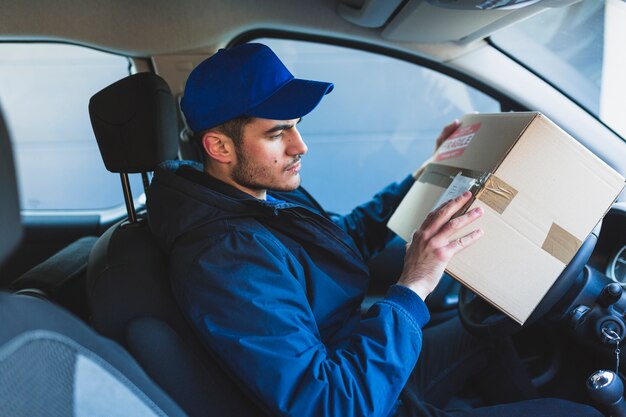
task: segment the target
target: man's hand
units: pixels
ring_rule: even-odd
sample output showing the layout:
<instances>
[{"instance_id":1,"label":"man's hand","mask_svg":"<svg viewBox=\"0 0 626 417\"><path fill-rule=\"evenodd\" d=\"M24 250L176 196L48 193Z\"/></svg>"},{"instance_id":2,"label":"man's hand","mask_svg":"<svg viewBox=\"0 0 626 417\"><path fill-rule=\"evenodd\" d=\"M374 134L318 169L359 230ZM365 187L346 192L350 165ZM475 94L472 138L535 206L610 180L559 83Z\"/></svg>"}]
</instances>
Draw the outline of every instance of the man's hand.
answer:
<instances>
[{"instance_id":1,"label":"man's hand","mask_svg":"<svg viewBox=\"0 0 626 417\"><path fill-rule=\"evenodd\" d=\"M435 151L439 148L444 141L459 127L461 123L458 119L456 119L448 125L445 126L440 134L437 138L436 140Z\"/></svg>"},{"instance_id":2,"label":"man's hand","mask_svg":"<svg viewBox=\"0 0 626 417\"><path fill-rule=\"evenodd\" d=\"M440 134L437 138L435 142L435 152L439 148L444 141L460 126L460 120L454 120L453 122L443 128ZM412 175L414 179L417 179L421 174L426 166L432 161L432 156L420 166Z\"/></svg>"},{"instance_id":3,"label":"man's hand","mask_svg":"<svg viewBox=\"0 0 626 417\"><path fill-rule=\"evenodd\" d=\"M432 292L438 283L449 261L453 255L472 244L483 235L483 231L478 229L458 239L450 241L450 237L459 229L471 223L482 215L482 208L476 208L456 218L452 218L470 199L472 193L466 192L460 196L447 202L430 213L421 226L413 235L412 241L408 244L403 270L398 283L413 290L423 299Z\"/></svg>"}]
</instances>

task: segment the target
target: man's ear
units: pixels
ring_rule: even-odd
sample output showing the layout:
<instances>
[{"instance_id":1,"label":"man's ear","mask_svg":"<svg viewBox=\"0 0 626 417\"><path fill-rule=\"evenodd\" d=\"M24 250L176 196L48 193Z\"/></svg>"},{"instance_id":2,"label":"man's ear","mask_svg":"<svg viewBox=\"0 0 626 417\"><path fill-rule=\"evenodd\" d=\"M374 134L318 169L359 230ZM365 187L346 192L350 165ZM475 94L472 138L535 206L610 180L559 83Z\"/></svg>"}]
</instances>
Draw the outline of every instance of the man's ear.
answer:
<instances>
[{"instance_id":1,"label":"man's ear","mask_svg":"<svg viewBox=\"0 0 626 417\"><path fill-rule=\"evenodd\" d=\"M202 138L202 146L207 156L212 159L218 162L227 164L233 162L235 157L234 146L232 139L222 133L213 131L207 131Z\"/></svg>"}]
</instances>

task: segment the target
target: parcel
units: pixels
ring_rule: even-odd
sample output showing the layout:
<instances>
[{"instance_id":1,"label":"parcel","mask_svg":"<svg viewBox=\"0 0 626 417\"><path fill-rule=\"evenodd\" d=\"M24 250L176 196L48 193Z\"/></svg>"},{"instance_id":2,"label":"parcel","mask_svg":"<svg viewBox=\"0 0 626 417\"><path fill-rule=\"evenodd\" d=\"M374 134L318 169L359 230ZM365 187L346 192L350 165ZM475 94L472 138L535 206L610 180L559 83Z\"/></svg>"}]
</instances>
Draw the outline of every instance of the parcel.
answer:
<instances>
[{"instance_id":1,"label":"parcel","mask_svg":"<svg viewBox=\"0 0 626 417\"><path fill-rule=\"evenodd\" d=\"M536 112L477 114L463 116L461 125L439 148L389 221L388 227L407 241L433 208L467 190L473 191L474 199L467 208L482 207L484 212L482 217L457 233L452 239L460 237L479 227L486 233L481 239L453 257L447 268L449 274L519 323L524 323L624 187L624 178L543 115Z\"/></svg>"}]
</instances>

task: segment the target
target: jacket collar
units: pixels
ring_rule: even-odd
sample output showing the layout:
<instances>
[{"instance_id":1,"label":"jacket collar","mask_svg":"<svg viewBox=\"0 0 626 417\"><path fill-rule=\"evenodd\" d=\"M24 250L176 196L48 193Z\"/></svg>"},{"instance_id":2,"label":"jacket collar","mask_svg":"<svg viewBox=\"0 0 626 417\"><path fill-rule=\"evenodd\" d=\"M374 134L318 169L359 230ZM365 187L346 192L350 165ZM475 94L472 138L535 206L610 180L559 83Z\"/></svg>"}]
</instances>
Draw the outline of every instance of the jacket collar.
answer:
<instances>
[{"instance_id":1,"label":"jacket collar","mask_svg":"<svg viewBox=\"0 0 626 417\"><path fill-rule=\"evenodd\" d=\"M197 168L190 165L182 165L176 172L176 174L188 180L233 198L238 199L249 199L253 197L236 188L229 185L222 181L217 179L203 171L197 169Z\"/></svg>"}]
</instances>

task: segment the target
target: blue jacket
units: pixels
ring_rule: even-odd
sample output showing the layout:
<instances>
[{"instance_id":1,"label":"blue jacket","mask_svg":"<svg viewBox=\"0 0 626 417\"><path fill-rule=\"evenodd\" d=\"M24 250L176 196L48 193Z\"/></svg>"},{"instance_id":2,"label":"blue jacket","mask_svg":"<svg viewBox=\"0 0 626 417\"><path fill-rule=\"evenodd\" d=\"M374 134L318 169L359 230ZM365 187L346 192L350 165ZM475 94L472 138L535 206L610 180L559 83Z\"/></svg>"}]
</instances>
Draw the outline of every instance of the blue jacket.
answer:
<instances>
[{"instance_id":1,"label":"blue jacket","mask_svg":"<svg viewBox=\"0 0 626 417\"><path fill-rule=\"evenodd\" d=\"M167 161L156 171L147 202L151 229L169 257L171 279L177 301L202 336L204 342L251 393L277 415L302 417L349 416L388 416L394 412L398 397L418 359L421 347L421 327L430 319L426 306L414 292L397 285L391 287L385 299L374 304L363 318L360 314L360 305L368 286L367 259L382 249L392 235L386 227L386 222L413 182L411 177L386 188L369 202L343 217L331 219L303 189L290 192L268 192L268 200L258 200L191 168L191 163Z\"/></svg>"}]
</instances>

